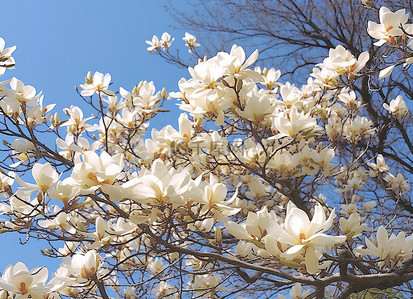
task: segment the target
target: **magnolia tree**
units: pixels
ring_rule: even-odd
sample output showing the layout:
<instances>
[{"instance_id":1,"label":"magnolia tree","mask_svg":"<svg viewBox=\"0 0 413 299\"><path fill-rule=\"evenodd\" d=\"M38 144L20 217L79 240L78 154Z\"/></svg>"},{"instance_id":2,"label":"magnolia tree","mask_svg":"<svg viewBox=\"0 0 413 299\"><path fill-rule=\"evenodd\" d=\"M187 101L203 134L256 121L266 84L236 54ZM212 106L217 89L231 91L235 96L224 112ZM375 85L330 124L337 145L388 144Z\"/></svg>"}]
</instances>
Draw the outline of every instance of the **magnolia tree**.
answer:
<instances>
[{"instance_id":1,"label":"magnolia tree","mask_svg":"<svg viewBox=\"0 0 413 299\"><path fill-rule=\"evenodd\" d=\"M411 133L411 115L402 94L387 94L377 109L389 117L386 127L378 127L370 117L359 91L351 89L358 81L377 77L384 85L394 68L406 72L413 61L413 24L409 24L406 10L392 11L383 6L378 12L379 22L370 21L367 30L377 47L387 47L391 53L391 63L380 69L366 67L370 61L390 59L389 55L372 58L366 51L356 57L342 45L331 49L328 56L314 68L306 84L300 88L289 82L279 83L280 72L273 68L252 67L258 56L257 50L247 58L243 49L235 44L229 53L221 52L212 58L201 57L195 37L187 33L183 38L191 54L200 59L179 82L179 92L156 91L153 82L142 81L131 90L112 91L110 74L88 73L78 92L93 114L85 117L81 107L74 106L64 109L64 114L50 113L54 105L44 105L42 96L32 87L15 78L0 83L0 118L4 157L0 162L2 233L17 232L27 237L45 239L49 244L41 254L61 260L60 268L50 276L45 266L30 270L22 263L6 266L0 279L0 298L237 298L289 296L296 298L346 298L369 289L392 289L387 294L413 294L413 235L408 177L409 163L400 163L413 158L413 147L397 141L402 137L392 132L401 127L406 135ZM149 121L159 113L166 113L162 106L167 99L177 99L180 112L178 129L171 126L149 131ZM165 32L161 38L153 37L148 52L160 55L169 62L185 65L171 49L173 39ZM0 39L0 74L14 66L13 48L6 48ZM383 142L383 133L395 135L391 142ZM370 89L369 94L382 93L382 89ZM379 143L384 155L374 150Z\"/></svg>"}]
</instances>

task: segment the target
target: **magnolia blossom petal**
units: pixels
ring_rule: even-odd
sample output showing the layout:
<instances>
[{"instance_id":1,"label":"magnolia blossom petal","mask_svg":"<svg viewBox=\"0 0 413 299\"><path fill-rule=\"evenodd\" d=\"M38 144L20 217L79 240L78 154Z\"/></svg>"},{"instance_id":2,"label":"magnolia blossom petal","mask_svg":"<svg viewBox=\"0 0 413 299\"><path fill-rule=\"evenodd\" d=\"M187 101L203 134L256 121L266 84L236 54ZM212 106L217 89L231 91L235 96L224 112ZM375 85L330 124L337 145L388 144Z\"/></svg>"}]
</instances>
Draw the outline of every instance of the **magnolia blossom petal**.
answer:
<instances>
[{"instance_id":1,"label":"magnolia blossom petal","mask_svg":"<svg viewBox=\"0 0 413 299\"><path fill-rule=\"evenodd\" d=\"M309 227L308 232L309 235L312 235L317 232L324 223L326 219L326 217L323 208L320 204L317 204L314 209L314 214Z\"/></svg>"},{"instance_id":2,"label":"magnolia blossom petal","mask_svg":"<svg viewBox=\"0 0 413 299\"><path fill-rule=\"evenodd\" d=\"M245 230L245 227L242 225L232 221L228 221L227 225L226 223L226 228L229 234L233 235L236 238L242 240L246 240L251 239Z\"/></svg>"},{"instance_id":3,"label":"magnolia blossom petal","mask_svg":"<svg viewBox=\"0 0 413 299\"><path fill-rule=\"evenodd\" d=\"M383 226L380 226L377 232L376 237L377 235L377 240L378 244L383 245L383 244L387 244L389 239L388 238L388 234L386 230Z\"/></svg>"},{"instance_id":4,"label":"magnolia blossom petal","mask_svg":"<svg viewBox=\"0 0 413 299\"><path fill-rule=\"evenodd\" d=\"M335 244L342 243L345 241L346 241L347 237L345 236L332 236L324 234L317 234L312 236L308 239L305 241L309 241L309 244L311 244L315 246L331 246Z\"/></svg>"},{"instance_id":5,"label":"magnolia blossom petal","mask_svg":"<svg viewBox=\"0 0 413 299\"><path fill-rule=\"evenodd\" d=\"M16 286L12 283L7 282L2 279L0 279L0 288L4 289L4 290L16 293L20 292L19 291Z\"/></svg>"},{"instance_id":6,"label":"magnolia blossom petal","mask_svg":"<svg viewBox=\"0 0 413 299\"><path fill-rule=\"evenodd\" d=\"M285 219L285 224L284 229L292 236L299 240L307 237L307 233L310 226L310 222L308 217L306 213L302 210L298 208L289 201L287 208L287 216ZM300 235L304 234L304 236Z\"/></svg>"},{"instance_id":7,"label":"magnolia blossom petal","mask_svg":"<svg viewBox=\"0 0 413 299\"><path fill-rule=\"evenodd\" d=\"M280 256L281 252L282 253L279 247L278 248L279 243L276 239L270 236L267 236L265 239L265 248L267 251L269 253L274 256Z\"/></svg>"},{"instance_id":8,"label":"magnolia blossom petal","mask_svg":"<svg viewBox=\"0 0 413 299\"><path fill-rule=\"evenodd\" d=\"M323 232L330 228L331 227L336 216L335 211L335 209L333 209L330 214L328 218L319 228L319 232Z\"/></svg>"},{"instance_id":9,"label":"magnolia blossom petal","mask_svg":"<svg viewBox=\"0 0 413 299\"><path fill-rule=\"evenodd\" d=\"M257 59L259 54L258 49L256 49L245 62L243 66L245 68L246 68L253 64Z\"/></svg>"},{"instance_id":10,"label":"magnolia blossom petal","mask_svg":"<svg viewBox=\"0 0 413 299\"><path fill-rule=\"evenodd\" d=\"M367 51L365 51L360 54L357 61L357 66L355 70L353 71L357 73L358 72L364 67L370 58L369 52Z\"/></svg>"},{"instance_id":11,"label":"magnolia blossom petal","mask_svg":"<svg viewBox=\"0 0 413 299\"><path fill-rule=\"evenodd\" d=\"M299 244L299 240L298 240L285 231L276 221L270 223L272 224L268 226L267 229L268 234L280 242L292 245L296 245Z\"/></svg>"},{"instance_id":12,"label":"magnolia blossom petal","mask_svg":"<svg viewBox=\"0 0 413 299\"><path fill-rule=\"evenodd\" d=\"M318 270L318 266L319 264L318 259L315 252L315 248L311 246L307 248L305 258L306 270L307 268L308 273L313 274L315 274Z\"/></svg>"},{"instance_id":13,"label":"magnolia blossom petal","mask_svg":"<svg viewBox=\"0 0 413 299\"><path fill-rule=\"evenodd\" d=\"M302 245L296 245L288 249L284 254L285 255L292 259L293 258L300 253L300 251L306 246L301 244Z\"/></svg>"},{"instance_id":14,"label":"magnolia blossom petal","mask_svg":"<svg viewBox=\"0 0 413 299\"><path fill-rule=\"evenodd\" d=\"M380 71L379 75L379 79L383 79L391 75L392 72L395 66L396 65L391 65L393 66L390 66Z\"/></svg>"}]
</instances>

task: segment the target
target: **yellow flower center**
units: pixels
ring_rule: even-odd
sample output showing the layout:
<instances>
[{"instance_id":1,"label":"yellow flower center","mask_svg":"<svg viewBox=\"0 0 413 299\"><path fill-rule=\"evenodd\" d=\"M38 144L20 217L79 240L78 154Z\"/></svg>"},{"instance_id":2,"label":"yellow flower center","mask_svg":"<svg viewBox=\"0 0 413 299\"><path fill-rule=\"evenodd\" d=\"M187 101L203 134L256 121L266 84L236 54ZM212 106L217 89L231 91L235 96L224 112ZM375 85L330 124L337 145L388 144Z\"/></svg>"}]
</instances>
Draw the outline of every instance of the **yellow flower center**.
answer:
<instances>
[{"instance_id":1,"label":"yellow flower center","mask_svg":"<svg viewBox=\"0 0 413 299\"><path fill-rule=\"evenodd\" d=\"M87 178L93 181L96 185L107 184L112 184L112 183L109 179L103 180L101 183L98 179L94 173L89 173L87 176Z\"/></svg>"},{"instance_id":2,"label":"yellow flower center","mask_svg":"<svg viewBox=\"0 0 413 299\"><path fill-rule=\"evenodd\" d=\"M28 291L26 284L23 282L21 282L20 285L19 289L20 291L23 295L27 293Z\"/></svg>"}]
</instances>

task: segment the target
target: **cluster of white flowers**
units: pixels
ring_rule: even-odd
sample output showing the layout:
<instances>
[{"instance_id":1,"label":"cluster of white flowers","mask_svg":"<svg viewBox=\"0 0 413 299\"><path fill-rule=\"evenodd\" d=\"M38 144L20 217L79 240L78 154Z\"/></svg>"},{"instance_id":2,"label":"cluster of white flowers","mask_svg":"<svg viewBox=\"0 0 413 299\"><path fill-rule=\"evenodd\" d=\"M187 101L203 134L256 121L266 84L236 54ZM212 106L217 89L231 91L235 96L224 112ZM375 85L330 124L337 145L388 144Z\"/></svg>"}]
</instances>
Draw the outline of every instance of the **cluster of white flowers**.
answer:
<instances>
[{"instance_id":1,"label":"cluster of white flowers","mask_svg":"<svg viewBox=\"0 0 413 299\"><path fill-rule=\"evenodd\" d=\"M380 23L369 21L367 31L370 36L379 40L373 44L379 46L389 43L395 47L399 47L404 50L413 48L413 41L412 37L413 31L413 24L407 24L410 15L403 9L393 12L389 9L385 7L380 7L379 14ZM408 111L401 96L397 96L396 100L391 101L390 106L386 103L384 103L385 109L399 118L403 117ZM383 79L391 75L396 65L390 65L381 70L379 74L379 79ZM413 63L413 57L407 57L404 64L405 67Z\"/></svg>"},{"instance_id":2,"label":"cluster of white flowers","mask_svg":"<svg viewBox=\"0 0 413 299\"><path fill-rule=\"evenodd\" d=\"M377 241L369 234L379 221L369 217L377 202L365 200L362 194L369 191L369 183L377 181L381 192L401 201L410 187L402 173L393 171L381 154L369 156L365 149L378 131L365 112L363 102L349 86L363 75L370 57L366 51L357 57L340 45L330 51L328 57L314 68L306 85L299 88L292 84L279 82L281 72L273 68L250 67L259 59L257 49L247 58L243 47L234 45L229 53L222 52L189 68L190 78L179 80L179 92L167 94L165 89L157 92L153 82L141 81L130 92L121 87L118 93L111 89L111 75L97 72L87 74L79 95L95 109L95 115L86 116L80 107L74 106L64 109L65 117L48 114L54 105L43 106L43 97L32 87L15 78L0 83L0 103L2 124L16 127L20 137L11 143L5 140L4 145L10 153L5 163L17 173L0 171L0 193L5 199L0 205L0 213L8 220L1 222L1 232L18 231L55 241L64 241L64 246L45 249L42 254L62 258L62 264L49 282L47 268L28 269L21 263L8 266L0 279L0 298L14 297L27 298L81 297L97 294L106 298L105 287L126 298L137 298L141 285L150 286L150 292L159 298L177 298L186 292L199 296L213 297L218 293L230 292L232 282L227 278L236 272L246 278L239 266L258 261L263 265L294 270L313 278L323 270L335 274L338 248L356 255L360 263L373 260L366 256L378 257L381 269L399 267L412 257L413 237L400 232L390 236L382 225L377 231ZM413 30L403 9L393 13L385 7L380 9L380 25L370 21L368 31L379 47L387 42L397 46ZM163 111L160 107L168 97L178 99L180 112L178 130L169 125L147 134L148 121ZM391 119L400 123L411 114L401 95L382 106ZM147 42L151 53L167 52L174 40L166 31L159 40L156 36ZM0 75L13 66L12 48L4 49L4 40L0 39ZM200 45L192 34L186 33L183 39L193 55ZM293 298L306 297L310 291L303 292L299 282L290 291ZM55 142L51 145L36 137L39 131L53 134ZM335 209L341 204L341 218L335 221ZM219 266L220 262L236 265L237 270ZM324 190L337 193L326 198L318 193ZM210 262L218 255L223 256L223 261Z\"/></svg>"},{"instance_id":3,"label":"cluster of white flowers","mask_svg":"<svg viewBox=\"0 0 413 299\"><path fill-rule=\"evenodd\" d=\"M266 207L256 213L249 212L245 225L239 224L231 221L226 225L229 232L240 240L249 240L261 243L265 246L266 251L257 251L258 254L265 257L270 254L279 258L284 264L300 266L301 261L309 273L315 273L319 271L319 259L325 252L336 244L342 243L346 240L346 236L333 236L322 233L331 228L335 214L333 210L327 220L323 208L320 204L316 205L314 215L311 221L303 210L299 209L292 202L288 202L286 214L284 221L281 226L273 210L269 213ZM242 255L246 255L245 248L241 248L244 252Z\"/></svg>"},{"instance_id":4,"label":"cluster of white flowers","mask_svg":"<svg viewBox=\"0 0 413 299\"><path fill-rule=\"evenodd\" d=\"M379 266L382 267L386 266L390 268L395 265L402 266L402 262L408 260L412 258L413 244L413 235L406 237L404 232L399 232L397 236L393 234L389 237L386 229L382 226L380 226L377 231L376 238L372 236L370 241L366 236L365 238L365 242L367 249L356 248L354 251L361 254L366 255L374 256L380 258Z\"/></svg>"},{"instance_id":5,"label":"cluster of white flowers","mask_svg":"<svg viewBox=\"0 0 413 299\"><path fill-rule=\"evenodd\" d=\"M151 46L147 48L147 49L149 53L153 53L154 49L156 51L160 49L161 48L166 51L168 50L174 40L174 38L171 39L171 36L166 32L165 31L162 35L160 41L159 38L155 35L153 36L152 41L146 41L147 44Z\"/></svg>"}]
</instances>

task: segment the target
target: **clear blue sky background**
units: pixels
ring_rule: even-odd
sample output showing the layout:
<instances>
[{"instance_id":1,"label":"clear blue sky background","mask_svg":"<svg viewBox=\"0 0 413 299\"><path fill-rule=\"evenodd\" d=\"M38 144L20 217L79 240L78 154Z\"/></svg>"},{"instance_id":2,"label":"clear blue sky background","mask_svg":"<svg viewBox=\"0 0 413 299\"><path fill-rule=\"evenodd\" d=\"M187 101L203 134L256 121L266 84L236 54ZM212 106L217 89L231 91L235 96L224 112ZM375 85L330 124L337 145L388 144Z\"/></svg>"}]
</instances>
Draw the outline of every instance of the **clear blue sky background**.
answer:
<instances>
[{"instance_id":1,"label":"clear blue sky background","mask_svg":"<svg viewBox=\"0 0 413 299\"><path fill-rule=\"evenodd\" d=\"M85 106L80 97L76 94L74 86L83 83L88 70L111 74L115 90L121 86L130 91L141 80L153 81L159 91L163 86L169 91L177 91L177 81L188 72L166 63L159 56L147 54L145 40L151 40L153 33L159 36L165 31L176 37L176 42L182 50L184 32L170 28L175 23L162 6L169 4L166 0L152 1L124 0L120 1L98 0L45 1L17 0L1 1L0 36L6 40L6 47L16 45L17 49L12 56L16 59L16 69L7 72L0 80L17 77L26 84L33 85L37 91L43 90L45 103L57 103L55 110L63 115L62 109L71 105ZM0 236L0 272L8 265L22 260L29 268L46 265L52 271L56 270L61 262L44 257L40 253L40 249L47 248L47 244L33 240L23 246L18 244L18 237L4 234ZM150 124L158 128L171 122L176 127L176 112L170 117L159 117ZM184 1L173 1L174 5L184 5ZM174 107L174 103L168 103L168 107Z\"/></svg>"}]
</instances>

